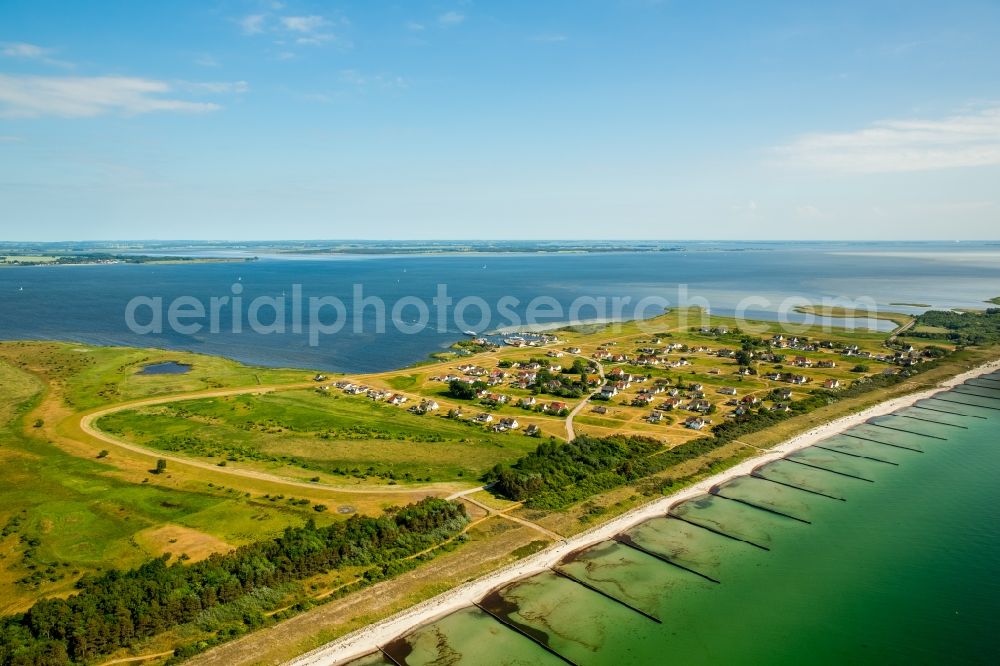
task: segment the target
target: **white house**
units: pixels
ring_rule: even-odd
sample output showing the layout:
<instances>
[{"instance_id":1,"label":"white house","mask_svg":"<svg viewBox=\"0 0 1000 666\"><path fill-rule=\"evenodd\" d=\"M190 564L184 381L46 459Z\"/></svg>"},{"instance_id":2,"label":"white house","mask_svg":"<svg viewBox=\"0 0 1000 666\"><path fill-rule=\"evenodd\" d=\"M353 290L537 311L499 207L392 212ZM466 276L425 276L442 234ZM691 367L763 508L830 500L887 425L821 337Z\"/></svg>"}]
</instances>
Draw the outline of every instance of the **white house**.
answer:
<instances>
[{"instance_id":1,"label":"white house","mask_svg":"<svg viewBox=\"0 0 1000 666\"><path fill-rule=\"evenodd\" d=\"M684 423L685 427L696 430L700 430L706 425L706 421L699 417L690 417Z\"/></svg>"}]
</instances>

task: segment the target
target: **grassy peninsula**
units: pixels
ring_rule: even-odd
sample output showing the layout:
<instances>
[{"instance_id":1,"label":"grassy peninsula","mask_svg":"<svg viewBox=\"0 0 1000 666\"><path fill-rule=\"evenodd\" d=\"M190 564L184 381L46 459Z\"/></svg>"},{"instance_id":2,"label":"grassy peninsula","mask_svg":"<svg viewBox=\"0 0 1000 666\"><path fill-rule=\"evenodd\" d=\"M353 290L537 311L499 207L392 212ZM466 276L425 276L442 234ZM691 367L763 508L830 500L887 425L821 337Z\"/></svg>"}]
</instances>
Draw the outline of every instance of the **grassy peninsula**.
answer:
<instances>
[{"instance_id":1,"label":"grassy peninsula","mask_svg":"<svg viewBox=\"0 0 1000 666\"><path fill-rule=\"evenodd\" d=\"M473 352L394 372L328 377L303 371L254 368L198 354L40 342L0 342L0 377L9 397L0 408L1 586L4 619L1 662L89 662L145 656L151 662L235 663L285 659L709 475L806 429L894 396L916 391L999 355L1000 324L991 310L981 313L925 313L909 329L891 334L810 326L789 334L774 323L753 322L753 332L742 331L735 321L698 312L671 312L652 322L598 326L585 332L562 329L529 344L513 336L506 344L480 343ZM140 374L147 364L169 361L192 366L184 375ZM148 576L176 580L170 595L141 583ZM100 617L73 610L67 623L63 609L89 604L110 610ZM89 634L84 623L108 621L118 629ZM379 595L359 590L377 583Z\"/></svg>"}]
</instances>

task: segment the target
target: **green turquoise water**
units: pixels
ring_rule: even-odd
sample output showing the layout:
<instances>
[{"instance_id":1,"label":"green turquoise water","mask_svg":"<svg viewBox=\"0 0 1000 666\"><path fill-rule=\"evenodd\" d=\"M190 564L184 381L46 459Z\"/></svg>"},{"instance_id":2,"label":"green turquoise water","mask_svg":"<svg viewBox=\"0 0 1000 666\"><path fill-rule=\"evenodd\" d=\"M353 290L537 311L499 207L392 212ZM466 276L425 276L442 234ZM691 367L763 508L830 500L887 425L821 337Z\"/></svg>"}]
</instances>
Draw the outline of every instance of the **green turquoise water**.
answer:
<instances>
[{"instance_id":1,"label":"green turquoise water","mask_svg":"<svg viewBox=\"0 0 1000 666\"><path fill-rule=\"evenodd\" d=\"M580 551L551 571L507 585L480 601L481 608L466 609L421 627L385 647L393 662L380 654L355 663L446 664L706 664L879 664L1000 663L1000 372L848 431L713 489L713 493L675 506L668 516L649 520L610 540Z\"/></svg>"}]
</instances>

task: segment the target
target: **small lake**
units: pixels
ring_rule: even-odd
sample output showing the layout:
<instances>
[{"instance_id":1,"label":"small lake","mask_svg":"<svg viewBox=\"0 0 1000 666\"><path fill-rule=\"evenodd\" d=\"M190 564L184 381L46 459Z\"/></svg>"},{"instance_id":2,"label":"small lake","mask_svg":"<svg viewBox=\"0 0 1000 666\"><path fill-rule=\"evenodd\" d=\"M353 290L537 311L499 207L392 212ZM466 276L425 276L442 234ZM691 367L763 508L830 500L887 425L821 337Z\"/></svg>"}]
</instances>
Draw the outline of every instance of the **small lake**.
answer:
<instances>
[{"instance_id":1,"label":"small lake","mask_svg":"<svg viewBox=\"0 0 1000 666\"><path fill-rule=\"evenodd\" d=\"M170 361L147 365L137 374L146 375L169 375L182 374L190 372L192 365Z\"/></svg>"}]
</instances>

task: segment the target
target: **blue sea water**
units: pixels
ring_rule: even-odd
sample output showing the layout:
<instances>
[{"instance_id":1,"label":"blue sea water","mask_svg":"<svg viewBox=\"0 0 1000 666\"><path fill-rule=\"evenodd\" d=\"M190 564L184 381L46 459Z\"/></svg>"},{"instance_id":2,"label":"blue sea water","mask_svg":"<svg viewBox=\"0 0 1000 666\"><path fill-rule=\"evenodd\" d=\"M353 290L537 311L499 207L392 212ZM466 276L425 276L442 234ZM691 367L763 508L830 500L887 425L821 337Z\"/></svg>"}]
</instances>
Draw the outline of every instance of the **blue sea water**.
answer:
<instances>
[{"instance_id":1,"label":"blue sea water","mask_svg":"<svg viewBox=\"0 0 1000 666\"><path fill-rule=\"evenodd\" d=\"M635 307L643 298L657 297L676 307L682 300L709 305L713 314L731 314L744 304L747 316L772 319L789 296L818 304L823 298L870 299L884 309L913 310L889 303L922 303L937 307L984 307L983 300L1000 295L1000 244L994 243L710 243L687 243L685 251L641 253L442 255L302 257L269 256L254 262L161 265L137 264L0 268L0 339L66 339L88 343L163 347L223 355L253 364L355 372L380 371L414 363L462 338L464 329L489 330L509 323L497 306L507 296L509 311L524 319L529 302L540 295L551 299L543 313L559 305L563 311L538 318L539 322L565 321L573 299L626 297L632 300L618 312L582 307L579 318L652 316L663 309L655 304L637 313ZM205 328L191 335L164 328L163 333L136 334L126 325L125 312L130 300L138 296L163 299L162 312L177 297L190 297L208 307L210 297L233 296L235 284L245 305L261 295L286 300L286 333L257 333L248 328L244 311L242 332L233 332L225 307L218 333ZM307 332L292 333L291 298L295 284L301 285L303 299L335 295L346 304L344 327L338 334L319 336L319 345L311 345ZM417 297L429 305L443 284L454 304L445 309L442 328L432 308L429 325L415 334L400 330L419 319L414 307L403 308L393 326L391 307L404 297ZM384 334L375 329L375 308L368 307L355 318L355 285L361 285L362 296L383 298L390 318ZM490 321L482 321L476 307L467 307L465 322L454 321L454 305L466 297L482 297L490 307ZM144 324L151 316L140 307L135 319ZM272 310L263 308L259 319L270 323ZM335 311L326 310L324 321L330 322Z\"/></svg>"}]
</instances>

